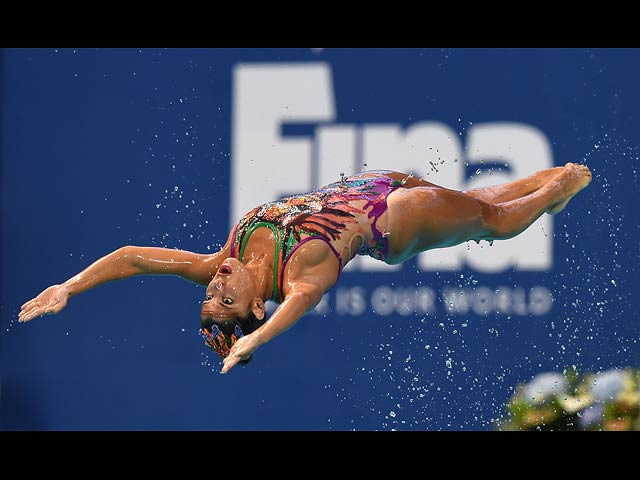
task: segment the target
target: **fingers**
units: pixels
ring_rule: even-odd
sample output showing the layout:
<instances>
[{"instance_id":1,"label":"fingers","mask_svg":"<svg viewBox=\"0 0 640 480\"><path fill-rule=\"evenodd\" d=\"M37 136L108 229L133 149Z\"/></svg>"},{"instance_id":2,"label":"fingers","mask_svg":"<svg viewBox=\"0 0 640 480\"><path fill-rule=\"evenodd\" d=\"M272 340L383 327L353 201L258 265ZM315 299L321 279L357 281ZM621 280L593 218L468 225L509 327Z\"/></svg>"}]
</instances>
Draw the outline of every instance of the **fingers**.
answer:
<instances>
[{"instance_id":1,"label":"fingers","mask_svg":"<svg viewBox=\"0 0 640 480\"><path fill-rule=\"evenodd\" d=\"M31 301L24 304L21 311L18 316L18 321L22 323L27 322L37 317L47 314L53 313L57 313L57 304L52 306L48 305L43 306L35 299Z\"/></svg>"},{"instance_id":2,"label":"fingers","mask_svg":"<svg viewBox=\"0 0 640 480\"><path fill-rule=\"evenodd\" d=\"M20 312L18 318L19 322L27 322L33 319L46 313L45 309L36 305L34 305L28 309Z\"/></svg>"},{"instance_id":3,"label":"fingers","mask_svg":"<svg viewBox=\"0 0 640 480\"><path fill-rule=\"evenodd\" d=\"M34 299L33 299L22 305L22 306L18 316L19 321L27 321L25 320L24 320L34 309L38 307L38 302Z\"/></svg>"},{"instance_id":4,"label":"fingers","mask_svg":"<svg viewBox=\"0 0 640 480\"><path fill-rule=\"evenodd\" d=\"M40 303L39 296L32 299L24 303L21 307L21 311L18 316L19 322L26 322L32 319L45 313L43 308Z\"/></svg>"},{"instance_id":5,"label":"fingers","mask_svg":"<svg viewBox=\"0 0 640 480\"><path fill-rule=\"evenodd\" d=\"M240 355L234 354L236 355L230 355L225 358L223 362L224 364L222 369L220 373L225 374L238 363L241 359Z\"/></svg>"},{"instance_id":6,"label":"fingers","mask_svg":"<svg viewBox=\"0 0 640 480\"><path fill-rule=\"evenodd\" d=\"M37 300L36 299L32 299L28 301L21 306L21 310L23 310L27 307L37 302Z\"/></svg>"}]
</instances>

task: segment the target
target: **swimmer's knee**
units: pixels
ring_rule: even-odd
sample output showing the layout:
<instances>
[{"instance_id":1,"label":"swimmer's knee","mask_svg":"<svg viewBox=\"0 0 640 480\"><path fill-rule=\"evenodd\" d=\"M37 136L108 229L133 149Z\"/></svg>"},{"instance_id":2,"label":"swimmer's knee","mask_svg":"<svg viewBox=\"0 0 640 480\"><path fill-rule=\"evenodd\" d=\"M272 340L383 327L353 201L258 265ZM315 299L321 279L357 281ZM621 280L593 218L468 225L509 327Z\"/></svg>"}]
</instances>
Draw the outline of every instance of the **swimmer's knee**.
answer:
<instances>
[{"instance_id":1,"label":"swimmer's knee","mask_svg":"<svg viewBox=\"0 0 640 480\"><path fill-rule=\"evenodd\" d=\"M504 206L490 204L483 201L478 201L482 210L481 221L476 232L470 236L469 240L479 241L482 240L501 240L510 238L514 236L513 229L509 221L508 214Z\"/></svg>"}]
</instances>

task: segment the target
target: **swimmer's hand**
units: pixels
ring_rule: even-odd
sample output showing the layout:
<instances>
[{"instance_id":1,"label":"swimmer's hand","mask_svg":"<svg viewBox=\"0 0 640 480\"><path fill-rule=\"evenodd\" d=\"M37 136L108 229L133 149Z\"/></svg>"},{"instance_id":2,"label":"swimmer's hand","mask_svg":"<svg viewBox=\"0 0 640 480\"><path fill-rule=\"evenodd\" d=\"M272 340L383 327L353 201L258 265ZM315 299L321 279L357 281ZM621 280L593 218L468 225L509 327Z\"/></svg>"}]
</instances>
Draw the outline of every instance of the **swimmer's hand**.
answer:
<instances>
[{"instance_id":1,"label":"swimmer's hand","mask_svg":"<svg viewBox=\"0 0 640 480\"><path fill-rule=\"evenodd\" d=\"M220 373L225 374L240 361L248 359L262 343L259 332L254 332L239 339L232 347L227 357L223 361L223 367Z\"/></svg>"},{"instance_id":2,"label":"swimmer's hand","mask_svg":"<svg viewBox=\"0 0 640 480\"><path fill-rule=\"evenodd\" d=\"M27 322L39 316L51 314L56 314L62 310L66 305L69 297L69 293L67 289L64 285L53 285L46 289L35 298L22 305L18 318L19 322Z\"/></svg>"}]
</instances>

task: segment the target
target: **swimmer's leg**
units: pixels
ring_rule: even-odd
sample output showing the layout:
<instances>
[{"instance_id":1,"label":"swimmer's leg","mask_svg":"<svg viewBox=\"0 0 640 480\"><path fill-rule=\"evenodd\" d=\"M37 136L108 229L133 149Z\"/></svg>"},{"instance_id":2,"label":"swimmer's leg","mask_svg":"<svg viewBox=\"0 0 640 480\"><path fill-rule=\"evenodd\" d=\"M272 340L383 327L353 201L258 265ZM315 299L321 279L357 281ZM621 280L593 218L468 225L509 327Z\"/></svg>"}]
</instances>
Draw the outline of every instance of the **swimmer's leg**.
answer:
<instances>
[{"instance_id":1,"label":"swimmer's leg","mask_svg":"<svg viewBox=\"0 0 640 480\"><path fill-rule=\"evenodd\" d=\"M533 193L517 199L496 204L488 219L491 226L491 239L508 239L522 232L544 213L555 214L564 208L571 198L588 185L592 179L592 175L587 166L573 163L567 163L558 174Z\"/></svg>"},{"instance_id":2,"label":"swimmer's leg","mask_svg":"<svg viewBox=\"0 0 640 480\"><path fill-rule=\"evenodd\" d=\"M532 193L512 200L493 204L476 198L466 193L441 188L423 187L396 190L388 198L389 211L386 230L389 234L389 251L386 261L390 263L399 263L424 250L452 246L471 240L501 240L514 237L523 231L545 212L556 213L557 207L565 205L572 196L588 185L591 180L591 174L588 167L571 163L560 168L557 174Z\"/></svg>"},{"instance_id":3,"label":"swimmer's leg","mask_svg":"<svg viewBox=\"0 0 640 480\"><path fill-rule=\"evenodd\" d=\"M501 203L523 197L532 193L540 188L561 172L565 167L554 168L543 170L523 179L499 185L464 191L462 192L472 197L492 204Z\"/></svg>"}]
</instances>

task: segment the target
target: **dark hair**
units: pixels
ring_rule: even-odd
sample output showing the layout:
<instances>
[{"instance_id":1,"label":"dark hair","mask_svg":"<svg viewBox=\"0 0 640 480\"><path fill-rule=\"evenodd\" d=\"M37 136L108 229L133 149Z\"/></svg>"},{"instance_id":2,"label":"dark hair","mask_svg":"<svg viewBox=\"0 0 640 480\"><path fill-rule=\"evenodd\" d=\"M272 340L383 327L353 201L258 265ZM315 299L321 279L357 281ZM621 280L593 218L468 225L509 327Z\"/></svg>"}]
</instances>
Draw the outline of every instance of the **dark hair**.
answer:
<instances>
[{"instance_id":1,"label":"dark hair","mask_svg":"<svg viewBox=\"0 0 640 480\"><path fill-rule=\"evenodd\" d=\"M225 337L230 338L233 333L234 335L237 327L241 329L243 335L247 335L253 332L266 322L266 317L261 320L256 317L252 310L249 311L246 317L236 317L224 320L225 321L217 321L210 317L207 318L201 321L201 328L210 332L214 324L218 327ZM248 364L252 360L252 356L247 359L239 362L243 366Z\"/></svg>"}]
</instances>

